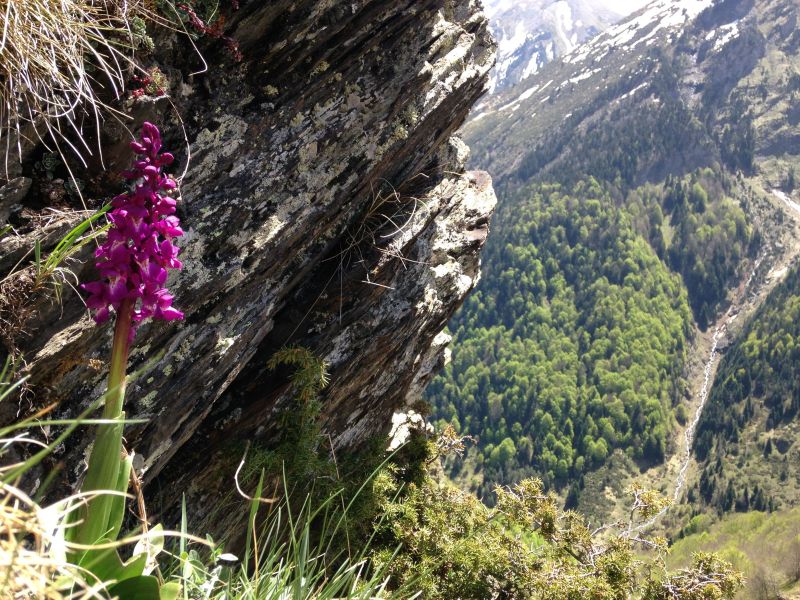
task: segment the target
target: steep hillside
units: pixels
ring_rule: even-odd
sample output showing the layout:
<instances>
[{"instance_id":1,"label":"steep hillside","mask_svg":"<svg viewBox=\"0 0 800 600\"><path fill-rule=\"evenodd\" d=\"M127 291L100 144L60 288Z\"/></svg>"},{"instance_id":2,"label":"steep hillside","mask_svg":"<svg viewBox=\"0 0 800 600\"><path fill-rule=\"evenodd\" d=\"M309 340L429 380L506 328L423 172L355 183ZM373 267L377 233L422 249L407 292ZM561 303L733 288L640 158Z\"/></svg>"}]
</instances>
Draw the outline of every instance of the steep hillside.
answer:
<instances>
[{"instance_id":1,"label":"steep hillside","mask_svg":"<svg viewBox=\"0 0 800 600\"><path fill-rule=\"evenodd\" d=\"M765 302L721 361L716 382L699 425L694 450L703 467L696 485L690 489L690 501L722 512L772 509L781 506L795 506L800 498L800 479L794 467L800 458L800 424L797 419L800 413L800 273L796 267Z\"/></svg>"},{"instance_id":2,"label":"steep hillside","mask_svg":"<svg viewBox=\"0 0 800 600\"><path fill-rule=\"evenodd\" d=\"M539 71L543 66L573 49L620 19L623 15L607 3L589 0L487 0L484 4L491 24L490 28L498 44L498 60L491 74L489 91L493 94L497 94Z\"/></svg>"},{"instance_id":3,"label":"steep hillside","mask_svg":"<svg viewBox=\"0 0 800 600\"><path fill-rule=\"evenodd\" d=\"M772 192L781 186L788 194L797 160L794 143L800 134L792 109L800 66L796 28L799 7L787 0L655 1L628 20L613 27L505 93L466 126L466 136L474 147L473 163L492 171L500 198L495 238L488 243L484 282L452 323L456 339L451 367L429 390L436 416L478 439L477 446L451 470L465 485L486 491L492 483L535 471L569 492L569 502L591 512L599 502L611 510L618 493L593 477L615 448L668 492L683 491L682 482L689 466L684 448L716 368L716 351L757 307L797 253L796 226L788 200ZM585 232L578 226L583 212L597 200L623 226L615 244L604 238L605 227L588 220ZM663 329L638 319L636 298L678 311L671 315L660 308ZM675 286L650 287L625 243L638 249L650 276L678 276ZM560 280L571 310L553 312L554 291L537 281L540 272L550 288ZM557 210L567 195L565 219L554 219L541 207ZM587 291L610 283L612 287L584 305ZM558 411L551 411L552 381L558 381ZM544 355L525 348L536 342L549 349ZM639 470L632 468L611 478L620 482ZM592 416L575 427L571 413ZM670 366L654 372L643 367L652 362ZM509 450L530 447L504 463ZM583 485L601 492L581 498ZM610 386L604 371L609 370L618 379ZM552 346L550 342L561 337L571 343Z\"/></svg>"},{"instance_id":4,"label":"steep hillside","mask_svg":"<svg viewBox=\"0 0 800 600\"><path fill-rule=\"evenodd\" d=\"M754 510L745 514L729 515L716 524L704 515L695 517L672 546L667 563L674 568L690 565L694 553L714 551L737 567L746 576L746 587L735 597L739 600L797 600L800 596L800 509L794 509L769 513Z\"/></svg>"},{"instance_id":5,"label":"steep hillside","mask_svg":"<svg viewBox=\"0 0 800 600\"><path fill-rule=\"evenodd\" d=\"M690 311L679 278L671 275L629 217L595 181L564 190L555 184L520 190L520 200L502 207L497 217L500 234L487 246L485 278L452 324L457 342L452 362L428 390L439 406L438 415L468 433L479 434L482 453L471 452L467 461L483 467L485 485L476 487L486 497L493 483L538 474L548 483L561 485L604 463L614 448L627 448L636 459L652 462L664 459L673 398L678 393L691 325Z\"/></svg>"},{"instance_id":6,"label":"steep hillside","mask_svg":"<svg viewBox=\"0 0 800 600\"><path fill-rule=\"evenodd\" d=\"M702 25L683 26L711 4L710 0L685 0L679 3L657 0L642 12L612 28L551 65L543 73L506 92L495 108L488 108L469 123L465 134L474 144L473 161L489 167L497 180L512 177L522 181L562 170L584 172L613 181L617 173L627 183L659 175L719 159L719 148L714 152L713 124L701 118L735 101L729 88L737 73L719 67L731 63L743 78L764 54L765 39L752 20L736 21L744 3L729 0L720 5L728 10L716 9L703 13ZM730 114L717 112L717 119L729 118ZM619 148L610 142L624 142ZM668 162L667 155L677 153Z\"/></svg>"}]
</instances>

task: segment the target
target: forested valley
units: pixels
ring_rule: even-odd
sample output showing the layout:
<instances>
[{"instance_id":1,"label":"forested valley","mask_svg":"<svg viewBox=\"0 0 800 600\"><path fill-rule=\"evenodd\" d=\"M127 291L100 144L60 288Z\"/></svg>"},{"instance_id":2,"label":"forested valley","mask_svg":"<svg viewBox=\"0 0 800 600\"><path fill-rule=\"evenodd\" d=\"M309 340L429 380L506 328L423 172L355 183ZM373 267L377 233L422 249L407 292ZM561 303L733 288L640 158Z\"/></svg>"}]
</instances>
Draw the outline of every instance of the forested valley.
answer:
<instances>
[{"instance_id":1,"label":"forested valley","mask_svg":"<svg viewBox=\"0 0 800 600\"><path fill-rule=\"evenodd\" d=\"M800 486L797 471L791 467L796 461L797 416L800 412L800 275L796 267L772 294L767 304L755 315L741 334L740 340L722 360L715 385L699 425L694 449L698 458L706 463L696 487L690 491L689 501L712 507L720 513L735 511L764 510L790 506L796 503Z\"/></svg>"},{"instance_id":2,"label":"forested valley","mask_svg":"<svg viewBox=\"0 0 800 600\"><path fill-rule=\"evenodd\" d=\"M484 255L482 281L449 325L454 340L452 360L426 391L438 427L449 425L472 441L462 458L450 458L445 469L456 482L492 505L494 486L537 475L570 506L602 519L614 515L624 482L642 476L668 496L686 469L689 508L680 508L664 532L672 536L694 512L776 508L767 480L781 482L781 471L732 485L718 471L741 448L727 449L724 440L741 434L754 415L769 414L758 427L793 421L793 371L765 354L790 347L787 341L765 343L760 352L738 350L742 328L786 301L765 294L783 277L795 251L793 209L780 201L796 189L790 139L797 134L797 120L790 115L799 66L795 46L785 41L794 10L778 2L749 3L730 0L703 9L681 30L671 32L642 21L641 30L619 28L484 104L464 132L473 150L472 165L491 171L500 201ZM697 408L706 365L710 394L705 415ZM730 365L736 355L749 364L745 375ZM756 386L756 372L783 382ZM720 352L727 352L715 384L717 345ZM700 414L697 438L683 436ZM673 462L688 452L699 465L696 473L688 459ZM763 456L768 437L761 432L758 455ZM787 334L775 324L775 337Z\"/></svg>"},{"instance_id":3,"label":"forested valley","mask_svg":"<svg viewBox=\"0 0 800 600\"><path fill-rule=\"evenodd\" d=\"M684 178L670 178L661 186L646 185L626 193L591 179L566 187L556 183L536 184L516 192L514 199L501 207L495 221L495 235L487 246L483 279L452 324L457 350L445 373L430 386L429 394L435 399L440 426L450 422L460 433L478 438L478 446L453 465L452 473L487 499L494 484L536 474L556 489L579 480L584 472L601 466L614 449L620 448L634 460L649 465L664 460L675 420L686 422L684 368L694 328L694 318L707 320L758 245L741 209L728 197L733 182L707 168ZM570 502L575 502L579 487L573 483Z\"/></svg>"}]
</instances>

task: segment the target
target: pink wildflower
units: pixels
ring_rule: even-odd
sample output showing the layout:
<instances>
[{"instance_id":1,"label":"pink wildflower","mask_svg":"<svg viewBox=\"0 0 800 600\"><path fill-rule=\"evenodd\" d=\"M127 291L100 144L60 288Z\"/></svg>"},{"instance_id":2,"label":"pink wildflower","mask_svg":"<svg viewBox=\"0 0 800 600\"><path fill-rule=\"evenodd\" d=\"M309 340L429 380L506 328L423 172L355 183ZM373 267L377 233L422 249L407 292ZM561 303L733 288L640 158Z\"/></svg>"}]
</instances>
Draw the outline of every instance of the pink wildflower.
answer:
<instances>
[{"instance_id":1,"label":"pink wildflower","mask_svg":"<svg viewBox=\"0 0 800 600\"><path fill-rule=\"evenodd\" d=\"M184 314L172 306L173 295L164 287L169 269L180 269L183 265L177 258L179 251L172 240L183 235L176 212L176 201L166 194L177 187L175 181L161 173L161 168L174 162L173 154L161 152L161 137L156 125L144 122L140 141L131 142L131 146L138 156L131 170L123 172L123 176L133 184L131 190L114 198L108 217L112 224L105 243L95 252L96 266L103 280L85 284L80 287L90 294L85 304L95 311L94 320L99 324L109 319L111 307L118 313L123 302L129 299L133 304L131 338L138 323L150 317L167 320L182 319Z\"/></svg>"}]
</instances>

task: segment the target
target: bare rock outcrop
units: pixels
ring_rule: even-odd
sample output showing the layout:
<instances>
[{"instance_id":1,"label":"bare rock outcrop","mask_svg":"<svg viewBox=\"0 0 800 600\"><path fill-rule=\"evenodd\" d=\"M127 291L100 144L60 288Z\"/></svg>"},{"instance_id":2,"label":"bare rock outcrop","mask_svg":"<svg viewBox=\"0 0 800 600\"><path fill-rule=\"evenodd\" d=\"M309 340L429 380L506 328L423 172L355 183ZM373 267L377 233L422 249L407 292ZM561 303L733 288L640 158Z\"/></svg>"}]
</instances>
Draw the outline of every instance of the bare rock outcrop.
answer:
<instances>
[{"instance_id":1,"label":"bare rock outcrop","mask_svg":"<svg viewBox=\"0 0 800 600\"><path fill-rule=\"evenodd\" d=\"M412 403L441 360L447 336L440 335L448 319L478 280L479 258L495 199L487 174L463 172L467 149L453 134L484 89L493 59L493 45L477 0L280 0L273 2L245 2L229 16L227 33L239 42L244 62L223 62L223 46L202 49L210 66L205 73L189 76L195 55L181 48L178 36L159 41L155 58L170 79L172 102L183 117L191 157L183 156L181 217L188 235L181 242L185 267L169 284L187 318L183 323L152 323L140 327L129 369L138 373L129 388L125 407L130 418L147 420L125 434L129 444L142 456L145 482L158 478L159 505L167 508L181 496L173 490L190 490L195 508L222 487L230 487L232 473L214 466L231 462L224 449L232 439L269 443L277 413L287 400L287 381L265 367L274 351L287 344L306 346L328 362L332 380L323 397L323 424L337 448L356 447L367 438L390 430L392 413ZM63 415L74 414L103 391L112 328L95 328L77 296L65 286L62 306L42 304L19 345L27 360L34 405L58 399ZM162 124L170 149L181 147L184 130L175 123L170 102L154 100L141 115ZM93 270L88 260L79 276L89 278Z\"/></svg>"}]
</instances>

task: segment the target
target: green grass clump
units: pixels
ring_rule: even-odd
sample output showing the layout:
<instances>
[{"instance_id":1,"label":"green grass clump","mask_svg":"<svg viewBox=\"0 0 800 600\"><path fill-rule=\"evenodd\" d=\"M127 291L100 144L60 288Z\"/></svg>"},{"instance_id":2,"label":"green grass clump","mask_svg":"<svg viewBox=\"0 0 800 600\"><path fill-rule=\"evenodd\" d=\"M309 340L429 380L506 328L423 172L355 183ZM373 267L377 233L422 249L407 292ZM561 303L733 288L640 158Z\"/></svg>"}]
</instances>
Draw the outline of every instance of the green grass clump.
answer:
<instances>
[{"instance_id":1,"label":"green grass clump","mask_svg":"<svg viewBox=\"0 0 800 600\"><path fill-rule=\"evenodd\" d=\"M241 560L217 547L209 553L190 549L183 542L164 576L181 584L183 598L201 598L212 600L251 599L255 600L348 599L364 599L386 597L388 580L382 568L375 569L369 558L369 547L365 545L355 554L345 556L341 554L339 539L344 533L347 511L340 508L339 498L332 496L315 509L311 498L307 498L298 511L293 511L288 496L262 520L257 520L261 499L257 493L251 504L247 545ZM391 597L409 598L415 595L398 590Z\"/></svg>"}]
</instances>

